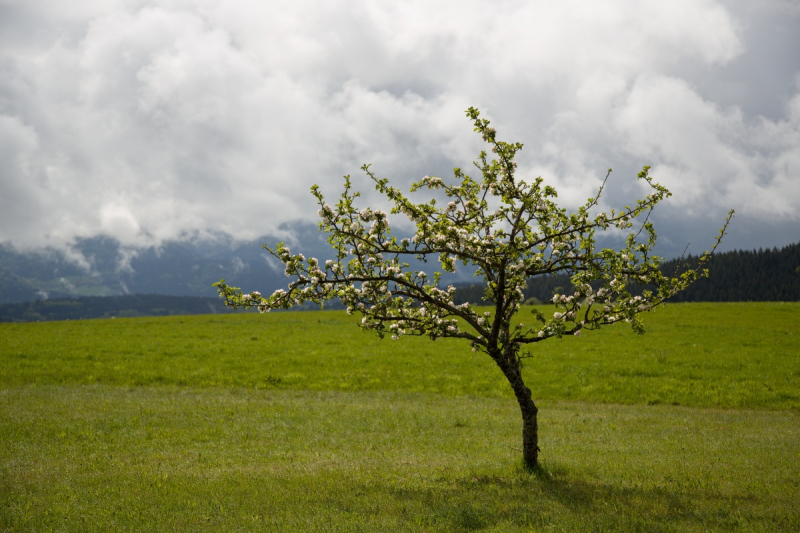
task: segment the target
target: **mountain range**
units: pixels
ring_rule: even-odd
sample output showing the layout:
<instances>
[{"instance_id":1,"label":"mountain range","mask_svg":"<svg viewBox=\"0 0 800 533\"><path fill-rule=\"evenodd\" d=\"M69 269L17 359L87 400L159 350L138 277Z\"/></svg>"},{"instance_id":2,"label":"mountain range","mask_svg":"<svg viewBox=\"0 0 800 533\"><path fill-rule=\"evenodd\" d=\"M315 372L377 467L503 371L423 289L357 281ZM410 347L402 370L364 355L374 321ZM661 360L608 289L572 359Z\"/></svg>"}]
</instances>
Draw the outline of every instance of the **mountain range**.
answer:
<instances>
[{"instance_id":1,"label":"mountain range","mask_svg":"<svg viewBox=\"0 0 800 533\"><path fill-rule=\"evenodd\" d=\"M252 241L243 242L224 235L202 241L167 242L158 247L134 249L124 247L117 240L103 236L78 240L69 251L51 249L31 251L19 251L6 244L0 244L0 305L34 300L100 296L119 296L131 294L153 294L179 296L214 297L218 294L212 284L224 278L229 284L248 290L258 290L265 294L286 286L289 280L285 276L282 264L263 248L262 243L271 246L285 240L293 252L301 252L307 257L315 257L323 261L334 256L325 236L314 223L296 223L279 228L284 238L268 235ZM475 281L471 274L463 269L459 273L445 278L448 283Z\"/></svg>"},{"instance_id":2,"label":"mountain range","mask_svg":"<svg viewBox=\"0 0 800 533\"><path fill-rule=\"evenodd\" d=\"M283 239L268 235L254 241L242 242L222 235L214 239L163 243L160 247L129 249L108 236L79 240L69 251L47 250L24 252L0 244L0 304L11 304L35 300L101 296L122 296L132 294L154 294L172 296L217 297L212 284L224 278L231 285L267 294L288 284L282 264L262 248L262 242L272 246ZM701 280L688 290L672 299L676 301L741 301L772 300L795 301L800 299L800 242L780 249L726 252L715 255L709 266L710 278ZM332 257L332 251L316 224L296 224L279 228L293 251L301 251L308 257L316 257L322 261ZM541 276L530 280L526 296L546 301L555 288L569 287L569 276ZM455 274L443 278L443 282L457 284L462 298L478 302L484 289L467 269L462 268ZM663 265L663 270L671 274L696 264L697 258L690 256L682 260L670 260Z\"/></svg>"}]
</instances>

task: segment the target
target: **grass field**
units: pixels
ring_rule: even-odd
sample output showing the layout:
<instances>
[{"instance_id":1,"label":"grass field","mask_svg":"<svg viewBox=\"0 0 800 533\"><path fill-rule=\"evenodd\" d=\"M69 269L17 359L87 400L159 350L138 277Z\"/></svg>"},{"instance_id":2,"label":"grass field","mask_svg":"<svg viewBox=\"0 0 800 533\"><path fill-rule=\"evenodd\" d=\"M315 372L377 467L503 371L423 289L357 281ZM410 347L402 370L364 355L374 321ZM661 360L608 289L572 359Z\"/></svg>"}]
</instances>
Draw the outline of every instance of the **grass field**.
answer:
<instances>
[{"instance_id":1,"label":"grass field","mask_svg":"<svg viewBox=\"0 0 800 533\"><path fill-rule=\"evenodd\" d=\"M648 333L639 337L623 326L540 344L524 371L539 405L543 471L535 476L520 469L520 415L509 389L492 362L461 343L408 338L381 341L356 329L356 318L337 312L275 313L0 325L0 529L11 531L612 531L800 531L800 305L796 304L674 304L644 317Z\"/></svg>"}]
</instances>

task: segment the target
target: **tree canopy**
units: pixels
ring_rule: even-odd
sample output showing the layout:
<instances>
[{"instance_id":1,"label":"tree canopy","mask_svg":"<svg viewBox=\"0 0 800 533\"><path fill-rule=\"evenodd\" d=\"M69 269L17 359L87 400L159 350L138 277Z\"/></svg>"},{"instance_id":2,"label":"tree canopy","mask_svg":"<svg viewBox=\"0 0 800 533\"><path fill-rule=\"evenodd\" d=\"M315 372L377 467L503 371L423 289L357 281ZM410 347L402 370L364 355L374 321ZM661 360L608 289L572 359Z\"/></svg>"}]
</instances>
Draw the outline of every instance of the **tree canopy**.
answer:
<instances>
[{"instance_id":1,"label":"tree canopy","mask_svg":"<svg viewBox=\"0 0 800 533\"><path fill-rule=\"evenodd\" d=\"M412 185L411 192L423 189L442 191L448 202L440 206L435 198L417 204L366 165L361 168L391 204L391 215L405 215L416 226L412 236L400 239L391 231L389 213L355 204L360 195L353 187L349 176L344 176L344 190L335 206L327 203L318 185L311 189L319 205L320 230L326 232L335 257L325 262L294 253L283 243L267 250L284 264L286 274L295 280L268 297L229 286L222 280L215 286L230 307L254 307L264 311L338 298L350 312L362 315L361 327L396 340L405 335L463 338L474 350L486 353L498 364L514 391L523 413L523 451L527 465L536 465L538 449L536 409L521 373L521 361L526 355L525 346L563 335L575 335L619 322L629 323L638 334L644 331L638 315L654 308L708 272L703 268L725 232L733 213L729 214L715 244L692 268L670 278L659 269L662 259L652 253L657 235L648 214L671 193L653 180L646 165L637 177L650 191L645 197L622 209L600 210L599 202L610 173L610 168L597 193L572 213L556 205L557 192L540 177L530 182L517 178L516 155L524 145L498 140L496 130L472 107L466 113L490 150L481 152L475 163L481 178L474 179L457 167L450 181L428 175ZM552 296L555 312L547 316L535 309L531 321L516 318L523 302L527 281L532 275L569 273L574 290ZM476 310L476 302L454 303L455 287L441 287L442 272L454 272L459 263L473 267L486 284L484 298L491 303L491 311ZM630 232L622 249L597 248L596 233L610 230ZM441 268L431 274L410 267L408 260L437 261ZM654 287L633 297L625 285L632 281Z\"/></svg>"}]
</instances>

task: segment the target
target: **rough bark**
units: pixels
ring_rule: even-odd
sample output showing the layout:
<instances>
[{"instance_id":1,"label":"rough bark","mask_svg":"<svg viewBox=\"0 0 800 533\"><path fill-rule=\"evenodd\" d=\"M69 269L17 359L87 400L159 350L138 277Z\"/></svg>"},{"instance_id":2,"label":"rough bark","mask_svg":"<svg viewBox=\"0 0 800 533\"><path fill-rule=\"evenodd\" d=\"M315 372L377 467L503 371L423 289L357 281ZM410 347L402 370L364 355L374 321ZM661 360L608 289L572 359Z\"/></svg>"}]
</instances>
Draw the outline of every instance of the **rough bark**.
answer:
<instances>
[{"instance_id":1,"label":"rough bark","mask_svg":"<svg viewBox=\"0 0 800 533\"><path fill-rule=\"evenodd\" d=\"M524 383L518 361L514 355L510 357L494 357L497 363L510 383L521 410L523 426L522 430L523 442L522 452L525 465L529 468L534 468L538 466L538 453L540 449L538 445L538 425L537 421L538 409L532 399L532 392Z\"/></svg>"},{"instance_id":2,"label":"rough bark","mask_svg":"<svg viewBox=\"0 0 800 533\"><path fill-rule=\"evenodd\" d=\"M532 399L530 390L526 387L522 397L515 391L521 409L523 422L523 458L527 467L532 468L538 466L538 453L540 449L538 446L538 426L537 419L538 409Z\"/></svg>"}]
</instances>

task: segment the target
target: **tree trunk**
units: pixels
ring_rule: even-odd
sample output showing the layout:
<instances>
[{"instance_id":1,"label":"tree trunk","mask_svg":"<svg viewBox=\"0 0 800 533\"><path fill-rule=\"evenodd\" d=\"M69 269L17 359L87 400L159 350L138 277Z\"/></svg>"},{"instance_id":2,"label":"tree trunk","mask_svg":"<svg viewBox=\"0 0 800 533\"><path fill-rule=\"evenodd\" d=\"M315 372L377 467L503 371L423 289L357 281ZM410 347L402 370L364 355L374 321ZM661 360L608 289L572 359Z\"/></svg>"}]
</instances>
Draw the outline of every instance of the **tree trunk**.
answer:
<instances>
[{"instance_id":1,"label":"tree trunk","mask_svg":"<svg viewBox=\"0 0 800 533\"><path fill-rule=\"evenodd\" d=\"M528 468L534 468L538 466L538 453L540 449L538 445L538 428L537 419L538 409L532 399L531 390L524 384L518 362L514 359L498 357L494 359L510 383L521 410L523 425L523 444L522 451L525 464Z\"/></svg>"},{"instance_id":2,"label":"tree trunk","mask_svg":"<svg viewBox=\"0 0 800 533\"><path fill-rule=\"evenodd\" d=\"M525 464L528 468L535 468L538 464L538 453L540 450L538 446L538 428L537 419L538 409L534 403L531 396L530 388L524 387L525 391L521 397L515 390L522 414L523 426L523 457Z\"/></svg>"}]
</instances>

